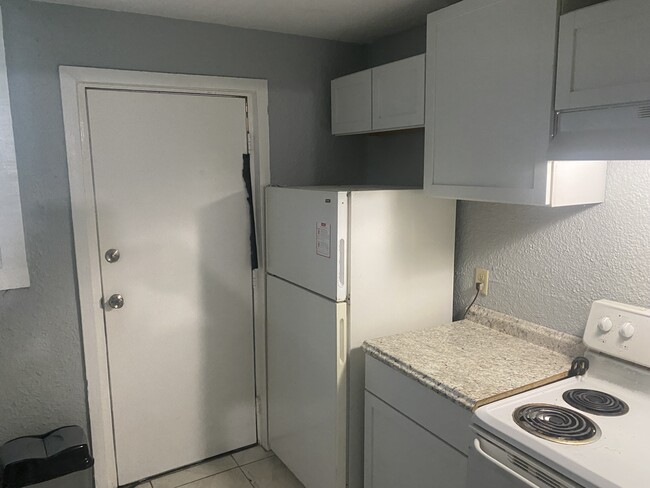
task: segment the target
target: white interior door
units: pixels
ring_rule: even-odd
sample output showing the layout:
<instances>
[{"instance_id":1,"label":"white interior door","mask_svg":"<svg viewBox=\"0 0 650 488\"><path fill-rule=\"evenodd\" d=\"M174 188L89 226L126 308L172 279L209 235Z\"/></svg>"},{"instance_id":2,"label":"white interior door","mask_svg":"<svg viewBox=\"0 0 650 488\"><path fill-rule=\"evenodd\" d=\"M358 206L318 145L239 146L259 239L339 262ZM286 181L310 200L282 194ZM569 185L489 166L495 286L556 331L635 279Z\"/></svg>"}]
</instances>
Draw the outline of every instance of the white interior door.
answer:
<instances>
[{"instance_id":1,"label":"white interior door","mask_svg":"<svg viewBox=\"0 0 650 488\"><path fill-rule=\"evenodd\" d=\"M255 394L253 348L253 306L247 202L242 174L242 154L247 152L245 99L217 96L92 89L87 91L89 127L94 178L104 301L116 293L123 297L123 307L116 310L104 305L118 478L122 485L256 442ZM110 249L119 249L120 259L109 263L104 254Z\"/></svg>"}]
</instances>

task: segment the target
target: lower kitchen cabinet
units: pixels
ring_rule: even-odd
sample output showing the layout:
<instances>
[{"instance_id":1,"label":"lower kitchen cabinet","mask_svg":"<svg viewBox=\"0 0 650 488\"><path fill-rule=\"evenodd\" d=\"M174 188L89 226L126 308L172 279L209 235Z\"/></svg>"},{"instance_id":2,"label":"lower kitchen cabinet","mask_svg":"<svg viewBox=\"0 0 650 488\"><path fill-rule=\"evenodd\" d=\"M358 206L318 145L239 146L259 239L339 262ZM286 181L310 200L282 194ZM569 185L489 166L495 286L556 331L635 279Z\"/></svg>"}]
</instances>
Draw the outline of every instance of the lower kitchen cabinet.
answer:
<instances>
[{"instance_id":1,"label":"lower kitchen cabinet","mask_svg":"<svg viewBox=\"0 0 650 488\"><path fill-rule=\"evenodd\" d=\"M387 365L366 355L365 429L364 462L364 488L465 488L467 473L467 457L471 441L470 422L472 413Z\"/></svg>"},{"instance_id":2,"label":"lower kitchen cabinet","mask_svg":"<svg viewBox=\"0 0 650 488\"><path fill-rule=\"evenodd\" d=\"M393 488L398 487L421 488L464 488L466 479L467 465L467 458L455 449L384 402L370 393L365 393L365 488Z\"/></svg>"}]
</instances>

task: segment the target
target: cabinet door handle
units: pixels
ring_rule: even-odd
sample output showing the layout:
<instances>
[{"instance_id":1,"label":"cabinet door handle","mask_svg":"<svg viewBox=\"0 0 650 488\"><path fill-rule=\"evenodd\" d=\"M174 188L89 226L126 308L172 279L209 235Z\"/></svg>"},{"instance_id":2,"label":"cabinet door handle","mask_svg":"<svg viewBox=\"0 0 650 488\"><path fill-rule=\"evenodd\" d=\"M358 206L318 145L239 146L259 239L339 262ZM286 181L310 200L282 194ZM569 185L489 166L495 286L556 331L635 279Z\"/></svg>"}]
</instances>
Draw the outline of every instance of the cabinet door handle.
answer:
<instances>
[{"instance_id":1,"label":"cabinet door handle","mask_svg":"<svg viewBox=\"0 0 650 488\"><path fill-rule=\"evenodd\" d=\"M528 480L517 473L505 465L499 462L485 453L482 449L479 440L475 438L473 442L475 451L489 462L497 466L500 470L505 471L509 474L516 479L520 481L526 486L532 488L539 488L538 486L533 484Z\"/></svg>"}]
</instances>

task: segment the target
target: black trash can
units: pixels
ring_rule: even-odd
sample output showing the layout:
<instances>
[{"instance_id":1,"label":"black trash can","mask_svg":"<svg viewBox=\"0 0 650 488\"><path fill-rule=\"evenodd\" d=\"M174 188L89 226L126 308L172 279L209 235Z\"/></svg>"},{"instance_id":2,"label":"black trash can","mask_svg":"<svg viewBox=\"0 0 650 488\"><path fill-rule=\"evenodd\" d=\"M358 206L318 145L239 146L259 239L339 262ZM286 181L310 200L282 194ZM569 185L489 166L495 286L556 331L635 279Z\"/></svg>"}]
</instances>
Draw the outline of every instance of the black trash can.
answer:
<instances>
[{"instance_id":1,"label":"black trash can","mask_svg":"<svg viewBox=\"0 0 650 488\"><path fill-rule=\"evenodd\" d=\"M12 440L0 447L0 488L20 488L24 487L41 488L93 488L93 468L94 461L90 454L87 438L82 428L78 426L67 426L41 436L28 436Z\"/></svg>"}]
</instances>

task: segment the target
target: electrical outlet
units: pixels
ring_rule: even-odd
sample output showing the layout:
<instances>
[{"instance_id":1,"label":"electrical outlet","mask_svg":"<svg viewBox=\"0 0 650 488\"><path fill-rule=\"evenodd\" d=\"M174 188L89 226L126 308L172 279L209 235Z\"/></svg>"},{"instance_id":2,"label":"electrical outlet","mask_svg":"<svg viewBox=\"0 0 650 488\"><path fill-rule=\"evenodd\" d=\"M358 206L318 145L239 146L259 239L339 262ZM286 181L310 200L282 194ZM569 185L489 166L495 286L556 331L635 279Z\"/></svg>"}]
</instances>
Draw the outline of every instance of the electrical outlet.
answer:
<instances>
[{"instance_id":1,"label":"electrical outlet","mask_svg":"<svg viewBox=\"0 0 650 488\"><path fill-rule=\"evenodd\" d=\"M475 283L480 283L483 285L480 293L484 296L488 295L489 270L481 268L475 268Z\"/></svg>"}]
</instances>

